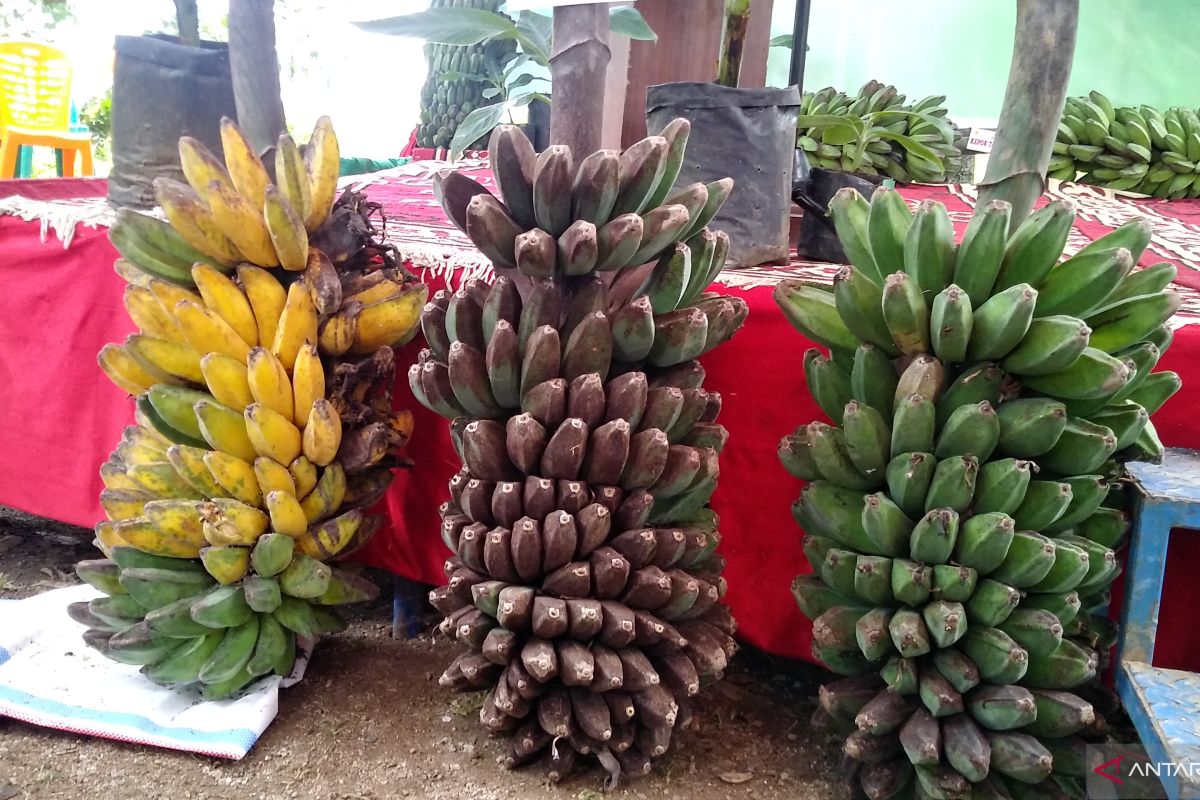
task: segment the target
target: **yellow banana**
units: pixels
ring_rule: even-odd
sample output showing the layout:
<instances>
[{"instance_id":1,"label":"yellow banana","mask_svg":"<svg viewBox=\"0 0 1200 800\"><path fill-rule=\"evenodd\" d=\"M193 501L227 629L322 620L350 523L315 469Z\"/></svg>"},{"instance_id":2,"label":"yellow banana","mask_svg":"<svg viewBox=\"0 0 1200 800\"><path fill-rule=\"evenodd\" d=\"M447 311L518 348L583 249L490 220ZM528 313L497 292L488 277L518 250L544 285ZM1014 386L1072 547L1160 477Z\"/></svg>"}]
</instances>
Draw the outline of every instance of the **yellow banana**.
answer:
<instances>
[{"instance_id":1,"label":"yellow banana","mask_svg":"<svg viewBox=\"0 0 1200 800\"><path fill-rule=\"evenodd\" d=\"M279 264L264 220L261 213L261 205L253 206L230 186L225 186L214 180L209 186L207 201L217 223L248 261L261 266L273 267Z\"/></svg>"},{"instance_id":2,"label":"yellow banana","mask_svg":"<svg viewBox=\"0 0 1200 800\"><path fill-rule=\"evenodd\" d=\"M168 445L148 427L137 425L130 425L123 428L122 437L117 449L118 453L124 462L128 465L161 461L165 457ZM127 445L134 449L128 450L123 450L122 445Z\"/></svg>"},{"instance_id":3,"label":"yellow banana","mask_svg":"<svg viewBox=\"0 0 1200 800\"><path fill-rule=\"evenodd\" d=\"M113 528L113 535L136 549L155 555L178 558L198 558L200 549L208 545L202 535L197 539L188 533L164 531L158 525L144 518L135 518L118 522Z\"/></svg>"},{"instance_id":4,"label":"yellow banana","mask_svg":"<svg viewBox=\"0 0 1200 800\"><path fill-rule=\"evenodd\" d=\"M196 351L202 354L214 352L220 353L245 363L249 353L250 347L227 322L213 311L201 304L189 301L180 301L173 311L189 342Z\"/></svg>"},{"instance_id":5,"label":"yellow banana","mask_svg":"<svg viewBox=\"0 0 1200 800\"><path fill-rule=\"evenodd\" d=\"M199 294L183 287L168 282L160 279L152 279L148 285L148 287L168 314L174 315L174 309L181 300L188 300L200 304L204 303Z\"/></svg>"},{"instance_id":6,"label":"yellow banana","mask_svg":"<svg viewBox=\"0 0 1200 800\"><path fill-rule=\"evenodd\" d=\"M255 316L247 297L231 278L208 265L196 264L192 269L192 275L206 307L219 315L251 348L258 343L258 329Z\"/></svg>"},{"instance_id":7,"label":"yellow banana","mask_svg":"<svg viewBox=\"0 0 1200 800\"><path fill-rule=\"evenodd\" d=\"M110 521L121 521L141 516L144 505L154 497L142 489L124 490L104 489L100 495L101 506Z\"/></svg>"},{"instance_id":8,"label":"yellow banana","mask_svg":"<svg viewBox=\"0 0 1200 800\"><path fill-rule=\"evenodd\" d=\"M250 562L250 548L240 546L214 546L203 548L200 552L200 558L207 572L221 585L229 585L242 579L249 572Z\"/></svg>"},{"instance_id":9,"label":"yellow banana","mask_svg":"<svg viewBox=\"0 0 1200 800\"><path fill-rule=\"evenodd\" d=\"M353 510L308 529L305 535L296 540L296 546L299 552L319 560L325 561L334 557L348 546L361 526L363 518L360 511Z\"/></svg>"},{"instance_id":10,"label":"yellow banana","mask_svg":"<svg viewBox=\"0 0 1200 800\"><path fill-rule=\"evenodd\" d=\"M249 385L254 401L263 405L290 420L293 415L293 390L287 371L278 357L264 347L255 347L250 351L247 370Z\"/></svg>"},{"instance_id":11,"label":"yellow banana","mask_svg":"<svg viewBox=\"0 0 1200 800\"><path fill-rule=\"evenodd\" d=\"M325 396L325 376L317 350L311 343L307 343L300 348L294 365L291 382L293 391L293 420L302 430L307 424L310 413L314 403Z\"/></svg>"},{"instance_id":12,"label":"yellow banana","mask_svg":"<svg viewBox=\"0 0 1200 800\"><path fill-rule=\"evenodd\" d=\"M401 284L387 278L383 278L376 283L348 297L347 300L356 300L367 306L387 299L395 295L403 288Z\"/></svg>"},{"instance_id":13,"label":"yellow banana","mask_svg":"<svg viewBox=\"0 0 1200 800\"><path fill-rule=\"evenodd\" d=\"M137 426L143 430L163 448L169 448L173 441L166 438L159 430L156 423L150 420L142 404L134 403L134 419Z\"/></svg>"},{"instance_id":14,"label":"yellow banana","mask_svg":"<svg viewBox=\"0 0 1200 800\"><path fill-rule=\"evenodd\" d=\"M234 192L234 187L230 176L224 165L200 142L192 137L187 136L180 138L178 147L181 167L187 181L205 205L211 208L211 186L216 183Z\"/></svg>"},{"instance_id":15,"label":"yellow banana","mask_svg":"<svg viewBox=\"0 0 1200 800\"><path fill-rule=\"evenodd\" d=\"M100 367L113 383L131 395L137 395L147 391L153 384L162 382L177 383L172 377L148 364L144 365L137 360L125 349L116 344L107 344L99 352L97 358Z\"/></svg>"},{"instance_id":16,"label":"yellow banana","mask_svg":"<svg viewBox=\"0 0 1200 800\"><path fill-rule=\"evenodd\" d=\"M238 276L253 311L258 329L258 342L266 347L273 343L279 320L287 300L287 291L273 275L261 267L245 264L238 267Z\"/></svg>"},{"instance_id":17,"label":"yellow banana","mask_svg":"<svg viewBox=\"0 0 1200 800\"><path fill-rule=\"evenodd\" d=\"M276 334L271 346L271 351L277 356L287 370L291 372L300 347L306 342L316 342L318 337L318 316L310 292L302 281L295 281L288 289L286 304L281 314Z\"/></svg>"},{"instance_id":18,"label":"yellow banana","mask_svg":"<svg viewBox=\"0 0 1200 800\"><path fill-rule=\"evenodd\" d=\"M345 498L346 486L346 479L344 470L337 464L332 464L324 470L314 490L300 502L310 525L337 511Z\"/></svg>"},{"instance_id":19,"label":"yellow banana","mask_svg":"<svg viewBox=\"0 0 1200 800\"><path fill-rule=\"evenodd\" d=\"M251 463L257 454L249 438L242 413L216 402L200 401L195 404L195 411L203 438L213 449L230 454Z\"/></svg>"},{"instance_id":20,"label":"yellow banana","mask_svg":"<svg viewBox=\"0 0 1200 800\"><path fill-rule=\"evenodd\" d=\"M140 488L158 498L169 499L201 499L200 495L178 474L174 467L168 460L144 464L134 465L127 468L127 474Z\"/></svg>"},{"instance_id":21,"label":"yellow banana","mask_svg":"<svg viewBox=\"0 0 1200 800\"><path fill-rule=\"evenodd\" d=\"M258 509L233 499L225 498L199 504L198 510L203 523L204 534L209 543L215 545L237 545L252 546L259 536L266 531L270 521L266 514Z\"/></svg>"},{"instance_id":22,"label":"yellow banana","mask_svg":"<svg viewBox=\"0 0 1200 800\"><path fill-rule=\"evenodd\" d=\"M315 464L322 466L329 465L335 458L341 442L342 430L340 417L330 402L324 398L319 398L313 404L307 422L304 427L302 444L304 455Z\"/></svg>"},{"instance_id":23,"label":"yellow banana","mask_svg":"<svg viewBox=\"0 0 1200 800\"><path fill-rule=\"evenodd\" d=\"M308 522L305 512L300 503L294 495L284 491L274 491L268 493L266 497L266 503L271 522L271 526L274 531L296 539L303 535L307 528Z\"/></svg>"},{"instance_id":24,"label":"yellow banana","mask_svg":"<svg viewBox=\"0 0 1200 800\"><path fill-rule=\"evenodd\" d=\"M101 465L99 472L102 482L107 489L123 491L139 491L141 488L137 482L130 478L126 472L127 468L114 453L110 460Z\"/></svg>"},{"instance_id":25,"label":"yellow banana","mask_svg":"<svg viewBox=\"0 0 1200 800\"><path fill-rule=\"evenodd\" d=\"M183 499L165 499L148 502L143 512L143 518L158 528L164 536L173 537L197 544L203 539L201 525L201 520L198 510L199 503L195 500Z\"/></svg>"},{"instance_id":26,"label":"yellow banana","mask_svg":"<svg viewBox=\"0 0 1200 800\"><path fill-rule=\"evenodd\" d=\"M219 402L232 408L243 408L253 402L253 397L250 389L246 364L223 354L214 352L206 354L200 361L201 369L210 392Z\"/></svg>"},{"instance_id":27,"label":"yellow banana","mask_svg":"<svg viewBox=\"0 0 1200 800\"><path fill-rule=\"evenodd\" d=\"M356 354L371 354L380 347L393 345L405 339L415 329L428 294L428 287L422 283L405 288L397 295L364 308L357 318L357 328L355 340L349 352Z\"/></svg>"},{"instance_id":28,"label":"yellow banana","mask_svg":"<svg viewBox=\"0 0 1200 800\"><path fill-rule=\"evenodd\" d=\"M220 123L220 134L225 164L233 184L239 193L254 207L260 207L263 201L264 192L270 183L270 179L262 161L236 122L224 116Z\"/></svg>"},{"instance_id":29,"label":"yellow banana","mask_svg":"<svg viewBox=\"0 0 1200 800\"><path fill-rule=\"evenodd\" d=\"M244 416L246 429L252 444L258 454L272 459L282 464L288 464L301 454L301 432L292 422L290 417L286 417L260 403L255 403L246 407Z\"/></svg>"},{"instance_id":30,"label":"yellow banana","mask_svg":"<svg viewBox=\"0 0 1200 800\"><path fill-rule=\"evenodd\" d=\"M243 459L218 451L210 451L204 455L204 462L211 476L225 491L221 493L239 501L254 506L262 506L263 495L254 467Z\"/></svg>"},{"instance_id":31,"label":"yellow banana","mask_svg":"<svg viewBox=\"0 0 1200 800\"><path fill-rule=\"evenodd\" d=\"M292 207L302 220L306 220L311 210L311 190L307 168L300 150L291 136L285 133L279 136L275 153L275 179L280 193Z\"/></svg>"},{"instance_id":32,"label":"yellow banana","mask_svg":"<svg viewBox=\"0 0 1200 800\"><path fill-rule=\"evenodd\" d=\"M285 492L294 496L296 492L294 480L287 467L269 458L259 456L255 461L253 467L260 487L264 495L277 491Z\"/></svg>"},{"instance_id":33,"label":"yellow banana","mask_svg":"<svg viewBox=\"0 0 1200 800\"><path fill-rule=\"evenodd\" d=\"M322 324L319 331L318 344L321 352L334 356L339 356L347 352L353 344L357 331L357 317L363 307L359 303L352 301L344 302L338 312L328 317Z\"/></svg>"},{"instance_id":34,"label":"yellow banana","mask_svg":"<svg viewBox=\"0 0 1200 800\"><path fill-rule=\"evenodd\" d=\"M305 226L308 231L313 231L323 223L331 210L336 192L340 165L340 155L338 141L329 117L323 115L317 121L305 154L305 159L310 181L311 209L305 220Z\"/></svg>"},{"instance_id":35,"label":"yellow banana","mask_svg":"<svg viewBox=\"0 0 1200 800\"><path fill-rule=\"evenodd\" d=\"M156 338L141 334L134 334L125 339L125 350L144 370L152 375L164 374L195 383L204 383L204 376L200 366L201 354L189 344ZM178 379L157 382L179 383Z\"/></svg>"},{"instance_id":36,"label":"yellow banana","mask_svg":"<svg viewBox=\"0 0 1200 800\"><path fill-rule=\"evenodd\" d=\"M141 332L156 337L181 342L185 341L182 332L173 316L161 305L156 297L148 288L131 285L127 285L123 295L123 303L131 319Z\"/></svg>"},{"instance_id":37,"label":"yellow banana","mask_svg":"<svg viewBox=\"0 0 1200 800\"><path fill-rule=\"evenodd\" d=\"M154 179L155 197L172 227L188 244L205 255L223 264L233 264L244 260L239 250L220 229L212 213L199 196L189 185L163 177Z\"/></svg>"},{"instance_id":38,"label":"yellow banana","mask_svg":"<svg viewBox=\"0 0 1200 800\"><path fill-rule=\"evenodd\" d=\"M226 490L214 480L205 460L205 456L212 451L185 445L175 444L168 448L167 457L181 477L203 496L209 498L226 496Z\"/></svg>"},{"instance_id":39,"label":"yellow banana","mask_svg":"<svg viewBox=\"0 0 1200 800\"><path fill-rule=\"evenodd\" d=\"M117 533L116 524L110 520L99 522L95 527L96 538L95 542L105 556L111 558L112 549L118 547L131 545Z\"/></svg>"},{"instance_id":40,"label":"yellow banana","mask_svg":"<svg viewBox=\"0 0 1200 800\"><path fill-rule=\"evenodd\" d=\"M303 220L273 185L267 188L265 200L262 206L265 223L280 266L290 271L302 271L307 264L309 245L308 235L304 227Z\"/></svg>"},{"instance_id":41,"label":"yellow banana","mask_svg":"<svg viewBox=\"0 0 1200 800\"><path fill-rule=\"evenodd\" d=\"M318 480L317 467L306 457L301 455L288 465L288 470L293 479L297 498L302 499L312 492Z\"/></svg>"}]
</instances>

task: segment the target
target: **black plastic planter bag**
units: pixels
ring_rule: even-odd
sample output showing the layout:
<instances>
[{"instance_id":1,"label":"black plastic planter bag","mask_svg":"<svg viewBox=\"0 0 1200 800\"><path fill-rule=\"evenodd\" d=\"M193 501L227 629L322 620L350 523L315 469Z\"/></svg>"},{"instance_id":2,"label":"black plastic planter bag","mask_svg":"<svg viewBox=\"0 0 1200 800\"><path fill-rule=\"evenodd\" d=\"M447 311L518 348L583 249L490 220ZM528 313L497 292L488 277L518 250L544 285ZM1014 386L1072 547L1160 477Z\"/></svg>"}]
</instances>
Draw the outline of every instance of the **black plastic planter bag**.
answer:
<instances>
[{"instance_id":1,"label":"black plastic planter bag","mask_svg":"<svg viewBox=\"0 0 1200 800\"><path fill-rule=\"evenodd\" d=\"M793 187L793 198L804 210L796 247L798 257L802 260L820 261L834 263L848 263L844 252L826 212L830 201L835 193L842 188L849 187L857 190L868 200L876 186L858 175L812 167L803 179L797 181ZM799 150L796 154L797 159L804 160L805 156Z\"/></svg>"},{"instance_id":2,"label":"black plastic planter bag","mask_svg":"<svg viewBox=\"0 0 1200 800\"><path fill-rule=\"evenodd\" d=\"M200 47L186 47L170 36L117 36L115 46L116 53L112 107L112 143L113 167L108 180L108 199L116 205L143 208L155 207L152 184L155 177L163 176L184 180L179 166L178 141L184 134L198 139L217 155L221 154L219 123L222 116L236 117L227 44L203 41Z\"/></svg>"},{"instance_id":3,"label":"black plastic planter bag","mask_svg":"<svg viewBox=\"0 0 1200 800\"><path fill-rule=\"evenodd\" d=\"M787 260L792 169L800 95L797 88L733 88L707 83L683 82L650 86L647 90L647 127L652 132L661 131L673 118L684 117L692 123L684 164L676 183L681 186L700 181L707 183L728 176L735 180L733 193L711 227L726 231L731 238L729 258L731 266L749 266Z\"/></svg>"}]
</instances>

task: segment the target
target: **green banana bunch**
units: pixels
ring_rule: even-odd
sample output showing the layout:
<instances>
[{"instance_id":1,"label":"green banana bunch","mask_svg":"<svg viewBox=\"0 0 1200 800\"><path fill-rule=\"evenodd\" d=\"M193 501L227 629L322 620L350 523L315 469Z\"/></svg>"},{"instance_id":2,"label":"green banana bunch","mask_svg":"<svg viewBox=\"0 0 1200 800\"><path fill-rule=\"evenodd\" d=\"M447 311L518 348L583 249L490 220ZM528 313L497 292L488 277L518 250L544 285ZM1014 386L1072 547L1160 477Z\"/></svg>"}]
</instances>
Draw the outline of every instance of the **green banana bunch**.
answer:
<instances>
[{"instance_id":1,"label":"green banana bunch","mask_svg":"<svg viewBox=\"0 0 1200 800\"><path fill-rule=\"evenodd\" d=\"M456 292L438 291L425 306L421 322L428 343L407 375L417 400L450 420L450 435L464 466L450 483L450 500L442 506L447 585L431 592L430 601L445 617L440 630L465 646L439 680L446 689L487 690L479 720L490 733L511 733L505 762L512 767L540 758L552 781L563 780L578 760L595 754L614 778L644 774L669 746L704 678L720 675L734 650L734 621L720 600L725 590L717 519L709 506L728 433L717 421L721 396L704 388L704 369L696 359L731 338L747 316L745 301L708 290L725 263L729 238L707 227L733 187L730 180L676 186L690 128L682 119L622 152L601 151L576 160L568 147L551 147L539 156L517 127L499 126L488 146L502 201L462 174L442 173L435 184L444 208L498 269L493 285L469 279ZM831 453L861 446L857 438L822 443ZM825 362L808 366L837 381L838 370ZM832 404L849 388L832 383L825 390Z\"/></svg>"},{"instance_id":2,"label":"green banana bunch","mask_svg":"<svg viewBox=\"0 0 1200 800\"><path fill-rule=\"evenodd\" d=\"M499 74L505 65L516 53L516 40L504 39L462 46L427 42L423 47L429 73L421 91L421 110L416 132L418 146L430 148L448 148L458 128L471 111L497 102L497 98L484 94L492 85L489 76L493 73ZM486 11L501 18L509 19L501 10L502 0L434 0L430 8L453 8Z\"/></svg>"},{"instance_id":3,"label":"green banana bunch","mask_svg":"<svg viewBox=\"0 0 1200 800\"><path fill-rule=\"evenodd\" d=\"M780 284L774 297L796 329L829 351L813 348L803 357L808 389L835 425L813 422L781 440L778 454L789 473L807 482L793 508L814 574L798 577L791 588L801 611L812 620L813 654L842 678L820 689L818 716L849 733L843 750L861 763L855 778L865 797L972 797L984 787L990 796L1082 795L1079 754L1086 740L1100 736L1109 706L1096 682L1101 652L1116 640L1104 611L1110 585L1121 570L1115 554L1131 524L1121 479L1124 461L1161 457L1162 447L1149 416L1180 386L1177 374L1151 371L1170 339L1166 325L1179 304L1168 265L1132 270L1150 240L1146 223L1130 222L1060 263L1075 209L1063 200L1043 207L1009 234L1007 204L978 209L960 246L940 207L925 203L911 216L891 190L879 189L868 202L847 188L831 201L831 216L853 266L841 270L831 293L793 281Z\"/></svg>"},{"instance_id":4,"label":"green banana bunch","mask_svg":"<svg viewBox=\"0 0 1200 800\"><path fill-rule=\"evenodd\" d=\"M1067 98L1049 167L1048 177L1091 184L1111 189L1131 191L1160 198L1176 199L1200 197L1200 117L1191 109L1176 106L1163 112L1148 106L1116 107L1101 93L1093 91L1086 97Z\"/></svg>"}]
</instances>

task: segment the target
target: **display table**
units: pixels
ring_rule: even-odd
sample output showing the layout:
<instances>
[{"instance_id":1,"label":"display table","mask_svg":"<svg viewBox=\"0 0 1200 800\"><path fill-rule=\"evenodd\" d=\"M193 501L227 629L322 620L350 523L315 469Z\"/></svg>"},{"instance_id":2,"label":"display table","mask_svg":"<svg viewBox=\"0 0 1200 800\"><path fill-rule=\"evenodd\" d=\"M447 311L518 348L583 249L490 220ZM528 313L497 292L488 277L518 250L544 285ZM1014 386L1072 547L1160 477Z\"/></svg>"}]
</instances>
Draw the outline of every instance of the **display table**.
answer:
<instances>
[{"instance_id":1,"label":"display table","mask_svg":"<svg viewBox=\"0 0 1200 800\"><path fill-rule=\"evenodd\" d=\"M86 526L100 519L98 468L131 418L129 401L95 366L95 354L106 341L119 341L133 329L120 304L122 285L110 266L115 255L101 230L79 225L66 252L51 229L42 243L40 223L0 216L0 240L5 242L6 291L0 294L0 372L10 390L0 412L0 449L11 462L0 482L0 504ZM703 359L708 375L706 386L723 394L722 419L732 435L722 458L722 479L712 503L721 517L729 603L739 619L743 640L774 653L809 659L810 626L795 607L789 589L793 576L808 569L801 550L802 534L789 513L800 486L776 462L775 448L780 436L822 415L805 388L801 359L809 344L788 325L770 297L773 286L783 277L830 278L835 267L794 263L785 267L726 271L718 290L742 296L751 307L747 325L732 341ZM450 445L446 423L414 402L402 378L396 385L396 404L413 409L417 425L407 453L417 465L399 476L384 502L391 523L362 554L365 561L417 580L438 584L446 552L438 534L437 506L448 494L446 483L460 465ZM1081 186L1060 186L1052 194L1071 197L1080 207L1080 222L1069 246L1074 250L1138 213L1155 226L1155 240L1142 264L1168 259L1178 264L1185 305L1180 329L1162 367L1180 372L1188 386L1200 376L1200 278L1200 202L1133 202ZM417 273L435 289L490 275L490 266L447 221L431 195L430 165L417 163L355 182L386 209L389 236ZM1200 563L1200 539L1176 541L1169 561L1156 660L1160 666L1200 669L1200 642L1191 634L1190 615L1195 596L1187 563ZM1200 421L1182 395L1167 404L1154 420L1166 444L1200 448ZM967 187L916 187L901 190L911 203L930 198L945 202L959 231L970 216L974 196ZM84 181L57 181L63 199L95 187ZM400 365L413 362L421 346L419 339L397 354ZM485 168L476 161L466 166L478 180L491 184ZM0 212L5 208L5 195L26 185L0 182Z\"/></svg>"}]
</instances>

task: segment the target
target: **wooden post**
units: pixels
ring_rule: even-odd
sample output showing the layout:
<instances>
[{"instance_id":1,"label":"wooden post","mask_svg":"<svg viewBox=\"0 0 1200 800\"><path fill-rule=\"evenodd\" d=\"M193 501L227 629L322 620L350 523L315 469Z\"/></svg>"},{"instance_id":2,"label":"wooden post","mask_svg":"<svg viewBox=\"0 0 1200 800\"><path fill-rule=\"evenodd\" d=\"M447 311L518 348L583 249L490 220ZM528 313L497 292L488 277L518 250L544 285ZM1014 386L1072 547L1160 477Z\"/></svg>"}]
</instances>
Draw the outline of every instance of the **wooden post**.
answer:
<instances>
[{"instance_id":1,"label":"wooden post","mask_svg":"<svg viewBox=\"0 0 1200 800\"><path fill-rule=\"evenodd\" d=\"M608 46L609 26L607 4L588 4L554 8L553 37L553 52L551 57L552 94L550 144L568 145L578 160L601 147L606 77L611 54Z\"/></svg>"},{"instance_id":2,"label":"wooden post","mask_svg":"<svg viewBox=\"0 0 1200 800\"><path fill-rule=\"evenodd\" d=\"M1013 230L1023 221L1044 189L1049 160L1063 110L1075 47L1079 2L1075 0L1018 0L1016 29L1011 67L994 143L980 189L977 208L992 200L1006 200L1012 207L1010 226Z\"/></svg>"},{"instance_id":3,"label":"wooden post","mask_svg":"<svg viewBox=\"0 0 1200 800\"><path fill-rule=\"evenodd\" d=\"M285 131L285 119L280 90L279 66L275 42L275 29L273 11L273 0L230 0L228 17L230 65L239 124L257 152L264 153L273 147L279 135Z\"/></svg>"}]
</instances>

